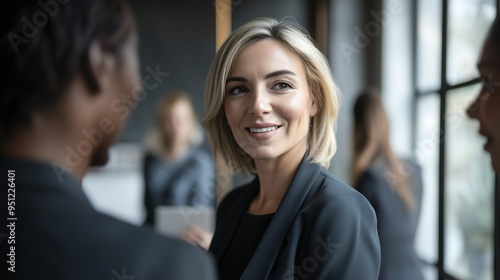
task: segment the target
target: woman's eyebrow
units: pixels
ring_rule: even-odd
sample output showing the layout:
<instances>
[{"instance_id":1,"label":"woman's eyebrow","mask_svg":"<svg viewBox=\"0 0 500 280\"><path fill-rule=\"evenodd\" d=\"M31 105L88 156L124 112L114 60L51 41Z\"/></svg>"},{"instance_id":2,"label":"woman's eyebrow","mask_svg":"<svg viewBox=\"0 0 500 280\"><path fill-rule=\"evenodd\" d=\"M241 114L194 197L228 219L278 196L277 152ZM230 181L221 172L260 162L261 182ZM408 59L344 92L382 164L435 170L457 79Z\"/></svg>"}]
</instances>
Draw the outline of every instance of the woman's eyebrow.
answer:
<instances>
[{"instance_id":1,"label":"woman's eyebrow","mask_svg":"<svg viewBox=\"0 0 500 280\"><path fill-rule=\"evenodd\" d=\"M242 77L231 77L226 80L226 85L229 81L230 82L234 81L247 82L247 79L246 79Z\"/></svg>"},{"instance_id":2,"label":"woman's eyebrow","mask_svg":"<svg viewBox=\"0 0 500 280\"><path fill-rule=\"evenodd\" d=\"M296 76L297 75L293 72L288 70L277 70L279 71L275 71L266 75L265 78L266 79L277 76L284 75L288 74Z\"/></svg>"},{"instance_id":3,"label":"woman's eyebrow","mask_svg":"<svg viewBox=\"0 0 500 280\"><path fill-rule=\"evenodd\" d=\"M297 75L293 72L288 70L279 70L268 74L265 77L265 79L268 79L276 76L285 75L287 74L296 76ZM231 77L226 80L226 84L233 81L247 82L247 79L246 79L242 77Z\"/></svg>"}]
</instances>

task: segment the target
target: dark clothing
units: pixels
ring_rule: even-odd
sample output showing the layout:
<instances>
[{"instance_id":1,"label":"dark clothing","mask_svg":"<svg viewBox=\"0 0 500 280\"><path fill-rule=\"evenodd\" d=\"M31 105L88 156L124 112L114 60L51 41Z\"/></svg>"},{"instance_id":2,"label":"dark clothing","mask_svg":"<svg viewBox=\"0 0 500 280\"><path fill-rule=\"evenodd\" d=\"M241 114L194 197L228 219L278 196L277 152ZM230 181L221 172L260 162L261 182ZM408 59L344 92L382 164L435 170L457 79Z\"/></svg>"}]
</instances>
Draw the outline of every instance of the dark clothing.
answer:
<instances>
[{"instance_id":1,"label":"dark clothing","mask_svg":"<svg viewBox=\"0 0 500 280\"><path fill-rule=\"evenodd\" d=\"M242 218L234 235L230 245L221 260L221 266L228 268L221 271L220 278L222 280L230 280L239 279L251 259L270 223L274 215L275 214L259 215L254 215L247 213L245 213Z\"/></svg>"},{"instance_id":2,"label":"dark clothing","mask_svg":"<svg viewBox=\"0 0 500 280\"><path fill-rule=\"evenodd\" d=\"M15 208L11 217L15 217L15 245L7 244L6 239L0 239L0 263L1 273L10 273L0 279L55 279L59 280L120 279L154 279L216 279L213 261L206 253L192 245L181 241L162 237L147 228L140 228L100 213L95 210L83 192L80 182L54 165L25 160L0 158L0 174L3 174L2 194L3 208L0 212L0 218L3 222L0 233L12 234L10 229L6 227L7 211L6 205L8 189L7 178L8 170L15 170ZM6 255L11 250L10 246L15 246L15 273L8 272Z\"/></svg>"},{"instance_id":3,"label":"dark clothing","mask_svg":"<svg viewBox=\"0 0 500 280\"><path fill-rule=\"evenodd\" d=\"M208 206L215 207L216 201L216 186L215 169L214 164L210 156L205 151L197 149L191 149L178 161L170 163L151 153L146 154L144 161L143 168L145 187L144 201L147 214L145 224L153 225L155 218L155 208L160 205L203 206Z\"/></svg>"},{"instance_id":4,"label":"dark clothing","mask_svg":"<svg viewBox=\"0 0 500 280\"><path fill-rule=\"evenodd\" d=\"M304 159L301 163L259 245L240 279L244 280L285 279L331 279L366 280L377 279L380 265L380 249L376 226L376 216L368 201L359 193L339 180L319 165ZM220 262L232 245L231 241L237 230L239 224L253 199L259 193L259 177L252 182L232 191L223 201L218 209L216 230L210 249L218 260L219 272L228 269Z\"/></svg>"},{"instance_id":5,"label":"dark clothing","mask_svg":"<svg viewBox=\"0 0 500 280\"><path fill-rule=\"evenodd\" d=\"M422 183L420 167L416 164L408 161L404 161L404 165L409 174L408 183L414 198L414 209L409 213L398 194L394 188L388 180L390 178L394 178L389 172L390 168L386 163L379 161L364 172L360 178L357 188L370 202L374 208L378 219L378 231L380 240L382 256L380 275L379 280L419 280L423 279L421 268L421 262L418 257L415 250L414 245L415 236L419 215L422 196Z\"/></svg>"}]
</instances>

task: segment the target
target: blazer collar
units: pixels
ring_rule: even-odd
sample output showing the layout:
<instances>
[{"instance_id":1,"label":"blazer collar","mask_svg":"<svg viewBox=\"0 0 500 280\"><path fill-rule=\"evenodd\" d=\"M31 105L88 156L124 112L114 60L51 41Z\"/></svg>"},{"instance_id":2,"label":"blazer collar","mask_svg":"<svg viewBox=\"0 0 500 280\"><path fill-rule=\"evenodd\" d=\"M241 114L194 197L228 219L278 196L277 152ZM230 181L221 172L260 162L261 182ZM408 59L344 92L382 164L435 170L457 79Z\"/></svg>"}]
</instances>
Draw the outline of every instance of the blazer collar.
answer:
<instances>
[{"instance_id":1,"label":"blazer collar","mask_svg":"<svg viewBox=\"0 0 500 280\"><path fill-rule=\"evenodd\" d=\"M241 280L260 279L267 279L284 240L290 227L302 206L305 199L312 187L321 169L319 165L314 163L310 163L308 159L308 153L306 153L299 166L278 208L267 230L247 267L240 278ZM225 229L218 240L221 244L221 251L215 252L218 259L220 259L231 241L240 220L259 190L259 181L256 177L245 189L234 204L235 206L232 217L225 225Z\"/></svg>"}]
</instances>

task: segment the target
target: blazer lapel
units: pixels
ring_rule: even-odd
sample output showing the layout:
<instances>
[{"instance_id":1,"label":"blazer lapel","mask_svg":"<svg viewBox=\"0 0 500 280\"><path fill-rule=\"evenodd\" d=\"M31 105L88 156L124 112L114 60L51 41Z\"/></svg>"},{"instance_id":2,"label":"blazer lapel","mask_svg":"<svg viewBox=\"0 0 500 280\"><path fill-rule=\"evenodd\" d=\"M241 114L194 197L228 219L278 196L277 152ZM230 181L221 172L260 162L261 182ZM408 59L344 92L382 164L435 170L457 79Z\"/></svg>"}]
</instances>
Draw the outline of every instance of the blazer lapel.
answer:
<instances>
[{"instance_id":1,"label":"blazer lapel","mask_svg":"<svg viewBox=\"0 0 500 280\"><path fill-rule=\"evenodd\" d=\"M211 250L217 261L219 262L224 254L239 224L239 221L242 219L243 215L247 210L252 200L257 194L259 190L259 182L257 176L250 184L246 186L242 193L239 196L234 203L234 208L230 211L234 212L230 215L228 215L222 220L217 222L221 222L221 226L224 230L218 232L217 238L213 240L211 246Z\"/></svg>"},{"instance_id":2,"label":"blazer lapel","mask_svg":"<svg viewBox=\"0 0 500 280\"><path fill-rule=\"evenodd\" d=\"M240 280L267 279L273 265L289 229L300 209L304 200L311 189L318 175L321 168L318 164L312 164L307 160L307 153L300 165L281 202L266 232L263 237L250 262L241 276ZM245 204L242 213L238 213L238 219L248 207L248 204ZM231 236L235 228L231 228Z\"/></svg>"}]
</instances>

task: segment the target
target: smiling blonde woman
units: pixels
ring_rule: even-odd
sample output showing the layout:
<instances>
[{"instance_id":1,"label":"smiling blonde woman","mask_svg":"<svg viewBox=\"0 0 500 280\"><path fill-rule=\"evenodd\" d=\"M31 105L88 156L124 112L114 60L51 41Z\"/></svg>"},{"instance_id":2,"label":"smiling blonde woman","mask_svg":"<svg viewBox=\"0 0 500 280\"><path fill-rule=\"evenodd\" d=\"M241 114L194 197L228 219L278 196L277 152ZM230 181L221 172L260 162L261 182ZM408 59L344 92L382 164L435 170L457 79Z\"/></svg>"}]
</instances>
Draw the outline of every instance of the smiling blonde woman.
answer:
<instances>
[{"instance_id":1,"label":"smiling blonde woman","mask_svg":"<svg viewBox=\"0 0 500 280\"><path fill-rule=\"evenodd\" d=\"M325 170L336 150L334 128L339 107L339 92L332 78L328 62L305 32L291 24L261 18L244 25L232 33L218 52L209 71L206 93L206 105L203 124L207 131L216 157L236 172L256 174L256 178L250 183L231 192L222 202L218 210L216 230L210 249L218 260L220 279L378 279L380 252L374 211L364 197Z\"/></svg>"}]
</instances>

